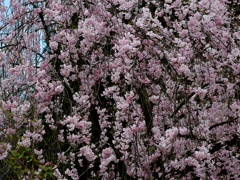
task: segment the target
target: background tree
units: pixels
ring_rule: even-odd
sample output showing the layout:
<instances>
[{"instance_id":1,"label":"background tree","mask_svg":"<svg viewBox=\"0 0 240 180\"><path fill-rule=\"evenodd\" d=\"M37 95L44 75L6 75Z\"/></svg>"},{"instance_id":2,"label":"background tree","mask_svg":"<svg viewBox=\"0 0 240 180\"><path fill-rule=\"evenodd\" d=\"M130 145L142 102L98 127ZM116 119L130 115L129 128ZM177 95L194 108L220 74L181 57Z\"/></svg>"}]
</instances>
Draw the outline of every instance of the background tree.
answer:
<instances>
[{"instance_id":1,"label":"background tree","mask_svg":"<svg viewBox=\"0 0 240 180\"><path fill-rule=\"evenodd\" d=\"M6 179L164 179L202 179L206 178L219 179L240 179L239 138L240 134L239 119L240 104L239 21L239 2L224 0L181 0L150 1L138 0L104 0L98 1L62 0L29 0L23 1L11 0L11 13L7 16L3 13L1 17L1 49L0 53L1 69L1 87L0 130L1 134L0 153L2 177ZM5 12L7 8L0 4L1 12Z\"/></svg>"}]
</instances>

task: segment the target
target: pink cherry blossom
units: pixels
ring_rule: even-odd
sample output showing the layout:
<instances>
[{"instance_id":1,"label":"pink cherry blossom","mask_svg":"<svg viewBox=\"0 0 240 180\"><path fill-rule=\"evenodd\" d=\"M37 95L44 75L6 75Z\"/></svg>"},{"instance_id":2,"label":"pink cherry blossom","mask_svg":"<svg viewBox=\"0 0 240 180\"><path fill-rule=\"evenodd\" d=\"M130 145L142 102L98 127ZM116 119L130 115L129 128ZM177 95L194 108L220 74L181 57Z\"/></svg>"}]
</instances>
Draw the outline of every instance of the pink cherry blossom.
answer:
<instances>
[{"instance_id":1,"label":"pink cherry blossom","mask_svg":"<svg viewBox=\"0 0 240 180\"><path fill-rule=\"evenodd\" d=\"M238 1L216 0L193 0L187 1L173 0L153 1L121 0L70 1L52 0L27 0L23 1L11 0L9 7L1 0L0 5L0 147L0 171L6 174L0 176L16 179L89 179L239 179L239 153L240 80L239 49L240 37ZM9 171L4 171L4 167L11 167Z\"/></svg>"}]
</instances>

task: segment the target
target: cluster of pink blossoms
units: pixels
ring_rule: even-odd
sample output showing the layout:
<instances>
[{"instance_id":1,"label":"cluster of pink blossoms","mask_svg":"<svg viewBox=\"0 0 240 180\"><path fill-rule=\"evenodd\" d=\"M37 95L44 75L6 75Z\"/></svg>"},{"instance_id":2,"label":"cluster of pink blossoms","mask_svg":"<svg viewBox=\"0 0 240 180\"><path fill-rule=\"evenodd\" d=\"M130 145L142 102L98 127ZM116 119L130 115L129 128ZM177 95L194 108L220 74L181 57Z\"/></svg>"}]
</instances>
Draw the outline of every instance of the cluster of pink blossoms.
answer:
<instances>
[{"instance_id":1,"label":"cluster of pink blossoms","mask_svg":"<svg viewBox=\"0 0 240 180\"><path fill-rule=\"evenodd\" d=\"M10 174L4 173L0 178L52 179L175 179L240 179L240 49L240 22L239 9L240 3L236 0L164 0L160 1L134 0L62 0L11 0L10 6L11 12L0 0L0 161L0 170L7 166Z\"/></svg>"}]
</instances>

